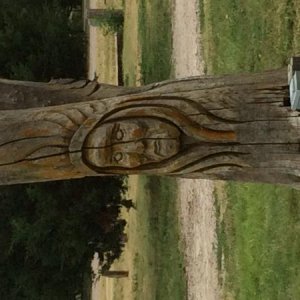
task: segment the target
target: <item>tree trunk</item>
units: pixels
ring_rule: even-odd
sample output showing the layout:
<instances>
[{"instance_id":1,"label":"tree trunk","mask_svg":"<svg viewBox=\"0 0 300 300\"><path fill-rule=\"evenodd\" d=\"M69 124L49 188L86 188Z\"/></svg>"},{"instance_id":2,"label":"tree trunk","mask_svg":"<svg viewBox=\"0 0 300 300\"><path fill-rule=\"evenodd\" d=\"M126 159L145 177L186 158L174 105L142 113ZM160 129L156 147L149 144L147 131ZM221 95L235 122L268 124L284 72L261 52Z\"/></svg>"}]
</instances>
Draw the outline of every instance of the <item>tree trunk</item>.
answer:
<instances>
[{"instance_id":1,"label":"tree trunk","mask_svg":"<svg viewBox=\"0 0 300 300\"><path fill-rule=\"evenodd\" d=\"M82 102L92 100L100 100L106 98L110 98L123 95L127 95L140 92L153 87L128 88L106 84L101 84L96 81L84 80L77 81L73 79L52 79L49 83L33 82L19 81L0 79L0 110L28 109L29 108L59 105L70 103Z\"/></svg>"},{"instance_id":2,"label":"tree trunk","mask_svg":"<svg viewBox=\"0 0 300 300\"><path fill-rule=\"evenodd\" d=\"M129 88L108 86L86 81L78 82L58 81L46 84L0 81L1 105L12 110L4 110L0 112L0 184L9 184L84 177L85 176L128 174L153 174L183 177L265 182L298 185L300 173L299 140L299 113L291 111L284 103L288 96L288 90L286 69L258 74L232 75L217 77L199 77L163 82L139 88ZM51 107L41 107L50 104L72 103ZM39 108L15 110L27 106Z\"/></svg>"},{"instance_id":3,"label":"tree trunk","mask_svg":"<svg viewBox=\"0 0 300 300\"><path fill-rule=\"evenodd\" d=\"M102 271L101 274L103 276L113 278L121 278L128 277L129 273L128 271Z\"/></svg>"}]
</instances>

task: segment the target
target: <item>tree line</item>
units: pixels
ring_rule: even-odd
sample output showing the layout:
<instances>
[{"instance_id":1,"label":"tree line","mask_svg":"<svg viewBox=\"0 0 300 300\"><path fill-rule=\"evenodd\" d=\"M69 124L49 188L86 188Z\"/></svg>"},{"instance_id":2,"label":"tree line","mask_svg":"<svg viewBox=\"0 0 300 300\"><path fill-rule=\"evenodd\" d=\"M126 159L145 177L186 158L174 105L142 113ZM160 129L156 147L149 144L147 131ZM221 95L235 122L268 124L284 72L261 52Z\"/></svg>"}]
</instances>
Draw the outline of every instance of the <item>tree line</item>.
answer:
<instances>
[{"instance_id":1,"label":"tree line","mask_svg":"<svg viewBox=\"0 0 300 300\"><path fill-rule=\"evenodd\" d=\"M6 0L1 0L0 5L0 76L11 79L39 81L47 81L53 77L57 78L64 77L74 77L78 78L84 76L85 58L84 53L85 47L82 21L75 22L69 19L71 10L76 6L81 5L81 1L75 0L18 0L14 1Z\"/></svg>"},{"instance_id":2,"label":"tree line","mask_svg":"<svg viewBox=\"0 0 300 300\"><path fill-rule=\"evenodd\" d=\"M89 178L72 181L59 181L47 183L1 187L0 192L0 285L0 298L10 300L28 299L33 300L60 300L73 299L76 293L83 293L84 276L91 274L90 263L94 253L98 252L99 256L104 262L103 269L108 270L113 260L119 257L122 252L125 221L118 218L122 201L122 195L125 191L123 178L119 177L111 178Z\"/></svg>"}]
</instances>

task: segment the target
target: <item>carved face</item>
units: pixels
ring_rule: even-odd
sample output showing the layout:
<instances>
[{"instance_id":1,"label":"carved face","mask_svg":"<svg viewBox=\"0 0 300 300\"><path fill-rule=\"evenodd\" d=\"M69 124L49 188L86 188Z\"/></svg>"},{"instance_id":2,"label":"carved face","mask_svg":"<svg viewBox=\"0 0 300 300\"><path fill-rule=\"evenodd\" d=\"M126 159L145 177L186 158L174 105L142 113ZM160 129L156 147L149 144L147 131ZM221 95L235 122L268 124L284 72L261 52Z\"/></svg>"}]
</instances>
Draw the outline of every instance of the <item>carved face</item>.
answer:
<instances>
[{"instance_id":1,"label":"carved face","mask_svg":"<svg viewBox=\"0 0 300 300\"><path fill-rule=\"evenodd\" d=\"M102 124L98 127L92 130L87 139L84 146L86 158L92 165L99 167L114 167L135 168L146 164L159 162L167 159L177 154L179 150L180 142L180 131L174 126L158 120L143 118L144 119L125 120Z\"/></svg>"}]
</instances>

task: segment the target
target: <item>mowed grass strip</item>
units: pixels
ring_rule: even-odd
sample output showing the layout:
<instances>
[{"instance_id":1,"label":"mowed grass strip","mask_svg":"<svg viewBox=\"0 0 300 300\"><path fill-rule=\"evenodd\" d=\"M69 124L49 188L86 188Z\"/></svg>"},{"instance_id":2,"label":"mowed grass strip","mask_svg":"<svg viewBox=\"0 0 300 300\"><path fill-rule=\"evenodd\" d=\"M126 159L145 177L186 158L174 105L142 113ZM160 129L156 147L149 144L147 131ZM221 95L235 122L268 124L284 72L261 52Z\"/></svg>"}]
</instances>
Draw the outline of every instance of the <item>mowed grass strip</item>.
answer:
<instances>
[{"instance_id":1,"label":"mowed grass strip","mask_svg":"<svg viewBox=\"0 0 300 300\"><path fill-rule=\"evenodd\" d=\"M300 299L300 193L290 188L269 185L229 183L226 188L227 200L217 199L216 203L218 248L217 246L218 263L221 274L220 279L226 299L256 299L269 300L280 299ZM249 72L267 69L273 69L286 65L291 55L300 54L300 7L298 1L270 0L223 0L221 6L218 0L204 0L200 2L202 10L201 19L205 60L208 72L214 74L226 73Z\"/></svg>"},{"instance_id":2,"label":"mowed grass strip","mask_svg":"<svg viewBox=\"0 0 300 300\"><path fill-rule=\"evenodd\" d=\"M137 201L138 205L137 223L139 227L137 231L139 248L135 258L135 278L134 287L136 300L145 299L165 300L169 299L176 300L181 300L185 299L186 290L184 273L183 268L183 257L180 243L178 217L178 213L176 204L177 192L177 185L175 180L157 177L141 176L138 182L140 182Z\"/></svg>"},{"instance_id":3,"label":"mowed grass strip","mask_svg":"<svg viewBox=\"0 0 300 300\"><path fill-rule=\"evenodd\" d=\"M171 13L171 0L140 0L139 5L139 38L141 49L141 66L142 80L144 84L164 80L170 78L172 71L172 65L171 61L172 51L172 36Z\"/></svg>"},{"instance_id":4,"label":"mowed grass strip","mask_svg":"<svg viewBox=\"0 0 300 300\"><path fill-rule=\"evenodd\" d=\"M144 232L149 235L144 236L144 248L136 258L137 274L137 283L145 282L145 278L151 276L148 282L152 282L152 286L148 293L144 291L150 286L137 284L137 299L146 299L145 295L153 294L148 299L164 300L169 299L180 300L185 299L186 292L185 277L183 266L183 256L180 244L178 217L178 213L176 204L177 192L177 185L176 180L168 178L154 177L149 177L145 176L141 178L144 185L139 203L143 203L143 209L139 205L139 210L144 212L138 215L139 223L144 226ZM172 77L172 62L171 62L172 50L171 2L167 0L141 0L139 3L139 16L138 29L141 54L141 64L140 66L143 84L164 80ZM140 229L142 234L143 229Z\"/></svg>"},{"instance_id":5,"label":"mowed grass strip","mask_svg":"<svg viewBox=\"0 0 300 300\"><path fill-rule=\"evenodd\" d=\"M217 0L200 0L202 14L201 15L201 20L203 35L203 42L204 54L207 65L207 69L208 73L231 73L239 71L257 71L263 69L274 69L286 64L289 57L293 54L300 53L300 6L298 0L223 0L221 3Z\"/></svg>"},{"instance_id":6,"label":"mowed grass strip","mask_svg":"<svg viewBox=\"0 0 300 300\"><path fill-rule=\"evenodd\" d=\"M219 248L221 247L224 255L223 266L221 256L219 256L219 266L226 269L225 282L225 290L233 292L235 299L256 299L271 300L300 299L300 191L271 185L243 184L237 184L229 183L227 189L228 204L218 233Z\"/></svg>"}]
</instances>

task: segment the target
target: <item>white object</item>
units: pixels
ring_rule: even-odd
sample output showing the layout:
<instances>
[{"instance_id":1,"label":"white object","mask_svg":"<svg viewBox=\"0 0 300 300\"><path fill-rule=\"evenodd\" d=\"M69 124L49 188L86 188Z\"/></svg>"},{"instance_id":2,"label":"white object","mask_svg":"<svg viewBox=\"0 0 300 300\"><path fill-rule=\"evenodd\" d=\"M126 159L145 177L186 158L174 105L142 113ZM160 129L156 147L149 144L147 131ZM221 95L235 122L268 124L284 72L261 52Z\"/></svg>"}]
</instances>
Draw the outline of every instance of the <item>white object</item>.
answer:
<instances>
[{"instance_id":1,"label":"white object","mask_svg":"<svg viewBox=\"0 0 300 300\"><path fill-rule=\"evenodd\" d=\"M295 110L300 109L300 71L295 71L293 75L290 80L289 84L290 98L291 106L292 110Z\"/></svg>"}]
</instances>

